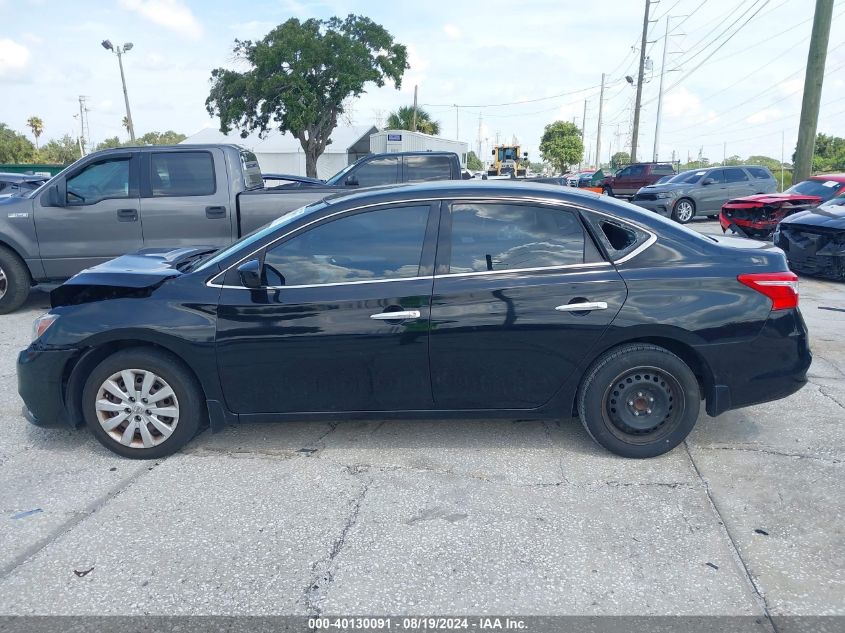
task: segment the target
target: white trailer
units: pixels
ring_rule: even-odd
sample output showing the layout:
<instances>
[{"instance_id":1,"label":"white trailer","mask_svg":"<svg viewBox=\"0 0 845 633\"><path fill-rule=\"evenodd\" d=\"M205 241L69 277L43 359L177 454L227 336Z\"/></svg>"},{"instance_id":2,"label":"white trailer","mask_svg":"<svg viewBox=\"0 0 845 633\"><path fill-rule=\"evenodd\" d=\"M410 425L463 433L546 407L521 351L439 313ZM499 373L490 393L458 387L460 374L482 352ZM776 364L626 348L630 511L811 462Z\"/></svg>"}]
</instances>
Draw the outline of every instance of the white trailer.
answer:
<instances>
[{"instance_id":1,"label":"white trailer","mask_svg":"<svg viewBox=\"0 0 845 633\"><path fill-rule=\"evenodd\" d=\"M446 151L455 153L459 156L462 169L466 167L468 144L463 142L406 130L384 130L370 135L370 153L388 153L414 151Z\"/></svg>"}]
</instances>

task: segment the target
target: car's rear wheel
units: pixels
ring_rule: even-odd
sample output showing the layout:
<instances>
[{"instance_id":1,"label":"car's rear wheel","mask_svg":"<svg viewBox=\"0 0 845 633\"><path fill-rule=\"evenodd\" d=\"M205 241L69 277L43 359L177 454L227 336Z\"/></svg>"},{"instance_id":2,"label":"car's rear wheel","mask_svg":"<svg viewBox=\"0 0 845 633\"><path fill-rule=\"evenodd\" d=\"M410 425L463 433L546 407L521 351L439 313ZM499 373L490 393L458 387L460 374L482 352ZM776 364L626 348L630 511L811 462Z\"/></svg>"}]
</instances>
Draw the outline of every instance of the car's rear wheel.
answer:
<instances>
[{"instance_id":1,"label":"car's rear wheel","mask_svg":"<svg viewBox=\"0 0 845 633\"><path fill-rule=\"evenodd\" d=\"M681 198L674 205L672 213L672 218L679 223L685 224L692 220L695 215L695 205L693 201L687 198Z\"/></svg>"},{"instance_id":2,"label":"car's rear wheel","mask_svg":"<svg viewBox=\"0 0 845 633\"><path fill-rule=\"evenodd\" d=\"M196 434L203 416L203 401L201 391L194 377L178 358L168 353L152 349L132 348L116 352L104 360L92 371L83 390L83 412L87 424L96 438L110 450L124 457L140 459L156 459L172 454L187 443Z\"/></svg>"},{"instance_id":3,"label":"car's rear wheel","mask_svg":"<svg viewBox=\"0 0 845 633\"><path fill-rule=\"evenodd\" d=\"M578 412L584 428L597 443L614 453L625 457L640 458L652 457L668 452L682 442L693 428L698 417L701 396L698 382L692 371L682 359L665 349L651 344L636 343L624 345L608 351L592 365L581 385L578 395Z\"/></svg>"},{"instance_id":4,"label":"car's rear wheel","mask_svg":"<svg viewBox=\"0 0 845 633\"><path fill-rule=\"evenodd\" d=\"M611 187L606 185L602 187L602 194L605 195L613 197L613 191Z\"/></svg>"},{"instance_id":5,"label":"car's rear wheel","mask_svg":"<svg viewBox=\"0 0 845 633\"><path fill-rule=\"evenodd\" d=\"M4 247L0 246L0 314L7 314L19 308L27 299L31 286L31 280L29 272L26 266L15 253Z\"/></svg>"}]
</instances>

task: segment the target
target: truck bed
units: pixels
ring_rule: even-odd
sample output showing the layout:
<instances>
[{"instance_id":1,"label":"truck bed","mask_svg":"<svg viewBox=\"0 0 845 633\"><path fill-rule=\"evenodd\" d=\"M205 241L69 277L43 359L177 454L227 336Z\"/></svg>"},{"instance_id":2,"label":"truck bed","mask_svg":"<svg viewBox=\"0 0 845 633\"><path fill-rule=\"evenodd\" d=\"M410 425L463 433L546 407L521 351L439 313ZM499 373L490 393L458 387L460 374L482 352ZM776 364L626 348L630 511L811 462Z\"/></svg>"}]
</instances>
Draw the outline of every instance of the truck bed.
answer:
<instances>
[{"instance_id":1,"label":"truck bed","mask_svg":"<svg viewBox=\"0 0 845 633\"><path fill-rule=\"evenodd\" d=\"M255 190L240 193L238 197L238 235L243 236L298 208L318 201L339 191L338 187L326 186L311 186L303 188Z\"/></svg>"}]
</instances>

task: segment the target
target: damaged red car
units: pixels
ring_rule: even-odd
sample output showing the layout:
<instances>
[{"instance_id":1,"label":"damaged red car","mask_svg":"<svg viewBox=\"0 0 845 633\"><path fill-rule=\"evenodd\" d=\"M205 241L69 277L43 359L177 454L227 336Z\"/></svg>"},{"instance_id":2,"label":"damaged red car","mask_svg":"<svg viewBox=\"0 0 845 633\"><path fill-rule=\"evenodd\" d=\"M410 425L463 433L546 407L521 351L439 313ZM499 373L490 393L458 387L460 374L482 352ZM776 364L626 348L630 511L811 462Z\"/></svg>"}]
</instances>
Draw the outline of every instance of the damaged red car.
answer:
<instances>
[{"instance_id":1,"label":"damaged red car","mask_svg":"<svg viewBox=\"0 0 845 633\"><path fill-rule=\"evenodd\" d=\"M753 195L730 200L721 207L720 224L724 232L731 231L745 237L764 239L769 238L781 220L795 213L816 207L833 198L845 193L845 174L826 174L814 176L794 185L782 193Z\"/></svg>"}]
</instances>

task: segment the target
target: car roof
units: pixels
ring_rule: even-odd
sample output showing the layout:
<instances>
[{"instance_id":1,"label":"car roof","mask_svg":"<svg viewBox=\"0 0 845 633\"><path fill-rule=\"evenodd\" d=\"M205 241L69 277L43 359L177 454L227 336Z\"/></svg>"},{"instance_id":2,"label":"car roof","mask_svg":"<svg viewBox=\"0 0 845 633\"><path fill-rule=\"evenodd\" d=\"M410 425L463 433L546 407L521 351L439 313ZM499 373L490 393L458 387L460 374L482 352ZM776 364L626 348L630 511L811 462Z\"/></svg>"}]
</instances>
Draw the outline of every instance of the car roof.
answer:
<instances>
[{"instance_id":1,"label":"car roof","mask_svg":"<svg viewBox=\"0 0 845 633\"><path fill-rule=\"evenodd\" d=\"M427 198L443 198L471 196L476 197L495 197L511 195L529 197L533 193L543 197L562 199L568 199L575 203L582 202L586 199L601 199L600 194L575 188L534 182L530 179L481 180L449 180L433 181L422 183L389 185L341 192L327 196L323 201L333 204L353 204L365 201L373 203L389 202Z\"/></svg>"},{"instance_id":2,"label":"car roof","mask_svg":"<svg viewBox=\"0 0 845 633\"><path fill-rule=\"evenodd\" d=\"M845 173L841 173L837 174L820 174L814 175L809 177L808 180L835 181L845 183Z\"/></svg>"}]
</instances>

